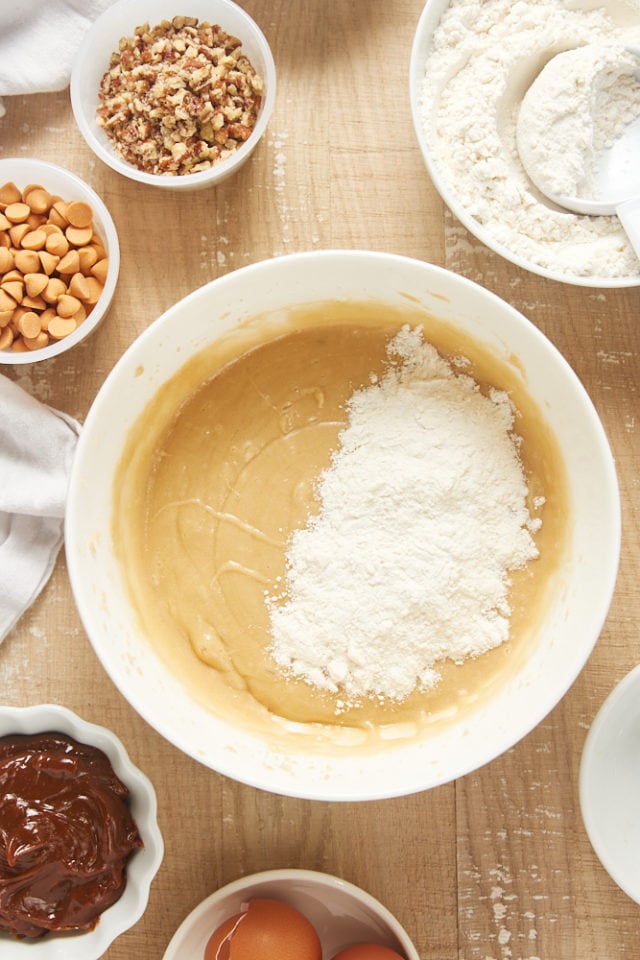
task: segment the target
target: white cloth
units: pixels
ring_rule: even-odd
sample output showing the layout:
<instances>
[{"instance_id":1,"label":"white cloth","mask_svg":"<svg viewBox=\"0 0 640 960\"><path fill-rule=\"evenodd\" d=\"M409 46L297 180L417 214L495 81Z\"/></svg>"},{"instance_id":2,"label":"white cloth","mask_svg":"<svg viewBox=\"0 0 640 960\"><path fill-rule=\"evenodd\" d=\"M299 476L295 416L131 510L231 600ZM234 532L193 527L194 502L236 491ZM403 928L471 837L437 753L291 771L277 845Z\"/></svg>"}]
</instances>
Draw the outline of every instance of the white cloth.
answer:
<instances>
[{"instance_id":1,"label":"white cloth","mask_svg":"<svg viewBox=\"0 0 640 960\"><path fill-rule=\"evenodd\" d=\"M27 0L0 0L0 118L5 112L1 97L11 95L50 92L62 90L69 84L72 64L84 36L93 22L115 0Z\"/></svg>"},{"instance_id":2,"label":"white cloth","mask_svg":"<svg viewBox=\"0 0 640 960\"><path fill-rule=\"evenodd\" d=\"M69 476L80 427L72 418L42 403L4 376L0 376L0 642L36 598L50 577L63 540L64 517Z\"/></svg>"}]
</instances>

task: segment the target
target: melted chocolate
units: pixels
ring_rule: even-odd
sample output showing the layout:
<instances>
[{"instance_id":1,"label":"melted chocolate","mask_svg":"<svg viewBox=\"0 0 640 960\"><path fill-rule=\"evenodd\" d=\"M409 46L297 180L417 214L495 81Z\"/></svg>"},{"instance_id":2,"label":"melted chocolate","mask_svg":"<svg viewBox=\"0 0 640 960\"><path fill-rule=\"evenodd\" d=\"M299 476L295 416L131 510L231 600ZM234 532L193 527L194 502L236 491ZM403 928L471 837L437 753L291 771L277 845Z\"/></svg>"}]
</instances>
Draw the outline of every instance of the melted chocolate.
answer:
<instances>
[{"instance_id":1,"label":"melted chocolate","mask_svg":"<svg viewBox=\"0 0 640 960\"><path fill-rule=\"evenodd\" d=\"M103 911L120 898L126 883L126 864L132 852L143 845L127 803L128 789L116 776L107 756L101 751L57 732L33 735L13 735L0 738L0 929L22 938L37 938L51 931L93 929Z\"/></svg>"}]
</instances>

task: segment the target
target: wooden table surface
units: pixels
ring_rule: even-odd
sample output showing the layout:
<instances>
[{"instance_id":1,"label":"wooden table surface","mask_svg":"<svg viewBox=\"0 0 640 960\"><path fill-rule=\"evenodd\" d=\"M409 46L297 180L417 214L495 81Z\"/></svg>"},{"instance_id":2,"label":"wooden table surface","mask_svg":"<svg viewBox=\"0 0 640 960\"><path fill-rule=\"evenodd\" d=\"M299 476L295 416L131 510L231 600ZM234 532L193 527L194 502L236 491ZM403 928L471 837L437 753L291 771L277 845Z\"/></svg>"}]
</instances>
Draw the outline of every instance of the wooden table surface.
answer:
<instances>
[{"instance_id":1,"label":"wooden table surface","mask_svg":"<svg viewBox=\"0 0 640 960\"><path fill-rule=\"evenodd\" d=\"M44 363L1 370L35 396L82 421L106 375L128 345L169 306L200 285L248 263L293 252L338 247L383 250L430 261L476 280L524 312L559 348L585 384L605 425L616 459L623 503L623 546L619 580L608 620L584 671L556 709L525 740L477 772L422 794L372 803L332 803L285 798L232 782L188 758L150 729L119 694L95 657L75 610L62 553L49 585L0 648L1 699L9 704L57 701L116 732L157 789L166 853L143 919L106 952L107 960L158 960L181 919L215 888L246 873L289 865L331 872L366 888L400 918L424 960L634 960L640 951L640 909L611 881L593 852L581 821L577 789L580 756L588 728L610 689L640 660L640 591L639 420L640 348L639 289L602 291L545 280L511 265L476 241L445 208L424 169L411 122L408 98L408 55L423 0L242 0L242 5L260 23L272 46L279 72L277 103L266 135L247 166L218 189L182 196L138 185L117 175L95 159L76 130L67 92L10 98L0 128L0 156L34 156L65 165L89 182L108 204L120 234L122 260L120 280L110 317L90 340L70 353Z\"/></svg>"}]
</instances>

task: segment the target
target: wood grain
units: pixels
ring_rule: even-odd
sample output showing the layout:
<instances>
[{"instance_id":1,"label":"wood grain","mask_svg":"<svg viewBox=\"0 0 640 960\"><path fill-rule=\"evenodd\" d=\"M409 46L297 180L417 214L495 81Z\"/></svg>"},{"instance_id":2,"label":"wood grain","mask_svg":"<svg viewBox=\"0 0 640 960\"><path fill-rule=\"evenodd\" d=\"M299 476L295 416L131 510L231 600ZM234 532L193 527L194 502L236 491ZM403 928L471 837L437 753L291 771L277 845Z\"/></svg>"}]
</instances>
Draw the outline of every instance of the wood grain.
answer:
<instances>
[{"instance_id":1,"label":"wood grain","mask_svg":"<svg viewBox=\"0 0 640 960\"><path fill-rule=\"evenodd\" d=\"M266 135L247 166L217 189L187 196L166 194L125 180L96 161L75 128L67 92L10 99L0 127L0 155L38 157L65 165L91 183L110 208L121 238L122 272L111 314L95 336L66 357L5 372L35 396L83 420L103 380L127 346L166 308L203 283L251 262L296 251L337 247L364 247L413 256L445 266L481 283L523 311L560 349L584 383L606 428L616 460L623 503L623 550L618 584L610 615L592 657L569 693L537 729L503 756L461 780L415 796L365 804L312 802L276 796L227 780L178 752L145 724L114 688L91 649L74 608L63 555L47 588L0 648L0 682L3 703L59 702L114 730L157 787L166 853L145 917L106 952L107 960L158 960L182 917L218 886L248 872L287 865L330 871L365 887L399 917L425 960L637 960L640 909L614 885L593 854L580 817L577 790L579 759L588 727L611 687L640 659L639 424L640 334L638 289L602 291L546 281L509 264L480 244L445 210L424 169L412 126L408 100L409 52L422 0L296 0L246 0L241 4L258 20L272 45L279 72L276 107Z\"/></svg>"}]
</instances>

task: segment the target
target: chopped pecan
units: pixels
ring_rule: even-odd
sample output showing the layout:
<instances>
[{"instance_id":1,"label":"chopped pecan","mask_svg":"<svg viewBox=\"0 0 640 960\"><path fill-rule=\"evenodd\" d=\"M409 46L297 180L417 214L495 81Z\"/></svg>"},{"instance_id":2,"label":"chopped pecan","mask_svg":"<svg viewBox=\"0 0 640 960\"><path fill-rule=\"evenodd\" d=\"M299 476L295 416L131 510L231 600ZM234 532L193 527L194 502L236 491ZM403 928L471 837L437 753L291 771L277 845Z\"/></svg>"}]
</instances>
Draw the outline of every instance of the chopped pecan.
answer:
<instances>
[{"instance_id":1,"label":"chopped pecan","mask_svg":"<svg viewBox=\"0 0 640 960\"><path fill-rule=\"evenodd\" d=\"M175 17L170 21L164 20L152 28L146 23L136 28L134 36L120 38L117 52L112 53L109 68L101 80L96 121L104 130L123 159L146 172L164 175L182 175L207 169L226 158L252 135L262 102L263 81L241 49L241 40L225 33L220 26L189 17Z\"/></svg>"}]
</instances>

